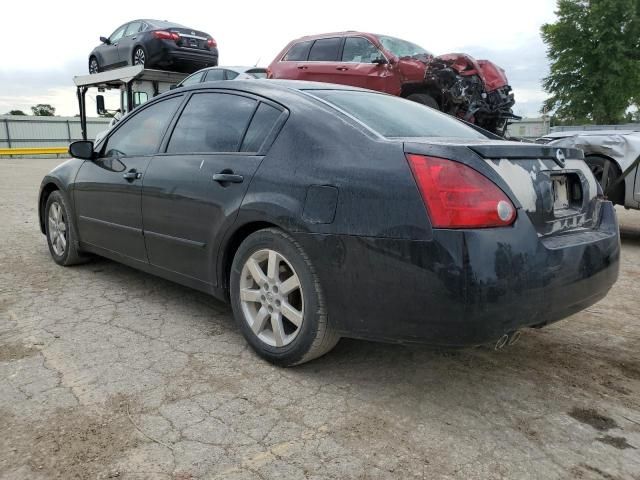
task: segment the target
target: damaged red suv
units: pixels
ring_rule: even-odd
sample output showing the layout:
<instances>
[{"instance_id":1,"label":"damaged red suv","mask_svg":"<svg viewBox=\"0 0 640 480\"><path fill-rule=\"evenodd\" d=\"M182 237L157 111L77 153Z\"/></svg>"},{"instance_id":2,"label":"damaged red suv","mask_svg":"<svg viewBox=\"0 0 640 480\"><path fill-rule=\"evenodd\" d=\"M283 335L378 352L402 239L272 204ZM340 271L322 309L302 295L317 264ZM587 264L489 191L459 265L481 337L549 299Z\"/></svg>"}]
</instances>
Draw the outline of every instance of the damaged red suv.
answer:
<instances>
[{"instance_id":1,"label":"damaged red suv","mask_svg":"<svg viewBox=\"0 0 640 480\"><path fill-rule=\"evenodd\" d=\"M456 53L436 56L416 44L389 36L361 32L349 31L345 32L302 37L289 43L278 55L268 68L268 78L292 79L334 83L355 86L401 96L440 110L477 125L494 133L503 135L509 119L519 118L513 114L514 97L503 69L488 60L477 60L468 55Z\"/></svg>"}]
</instances>

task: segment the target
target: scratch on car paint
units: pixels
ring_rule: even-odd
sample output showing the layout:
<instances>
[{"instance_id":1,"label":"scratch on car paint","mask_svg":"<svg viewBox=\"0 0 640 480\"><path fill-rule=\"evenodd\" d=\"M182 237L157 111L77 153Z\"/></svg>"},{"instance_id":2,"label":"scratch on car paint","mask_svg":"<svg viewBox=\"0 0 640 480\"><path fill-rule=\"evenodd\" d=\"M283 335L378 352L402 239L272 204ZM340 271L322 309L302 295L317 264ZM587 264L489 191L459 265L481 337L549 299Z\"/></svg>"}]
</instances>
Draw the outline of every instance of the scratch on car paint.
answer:
<instances>
[{"instance_id":1,"label":"scratch on car paint","mask_svg":"<svg viewBox=\"0 0 640 480\"><path fill-rule=\"evenodd\" d=\"M493 161L489 163L507 182L522 205L525 210L529 212L535 212L536 208L537 194L534 187L533 182L535 178L535 173L528 170L515 162L505 159L500 159L497 163Z\"/></svg>"}]
</instances>

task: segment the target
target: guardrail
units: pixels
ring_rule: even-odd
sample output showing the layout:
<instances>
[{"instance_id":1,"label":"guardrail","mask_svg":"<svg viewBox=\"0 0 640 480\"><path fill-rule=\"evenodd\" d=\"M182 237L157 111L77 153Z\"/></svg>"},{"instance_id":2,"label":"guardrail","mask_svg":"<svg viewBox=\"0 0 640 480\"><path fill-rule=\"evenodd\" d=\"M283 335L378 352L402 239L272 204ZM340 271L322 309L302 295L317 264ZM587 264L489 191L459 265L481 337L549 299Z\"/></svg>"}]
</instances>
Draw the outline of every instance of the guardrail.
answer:
<instances>
[{"instance_id":1,"label":"guardrail","mask_svg":"<svg viewBox=\"0 0 640 480\"><path fill-rule=\"evenodd\" d=\"M25 148L0 148L0 156L7 155L26 155L28 156L33 155L68 154L68 147L27 147Z\"/></svg>"}]
</instances>

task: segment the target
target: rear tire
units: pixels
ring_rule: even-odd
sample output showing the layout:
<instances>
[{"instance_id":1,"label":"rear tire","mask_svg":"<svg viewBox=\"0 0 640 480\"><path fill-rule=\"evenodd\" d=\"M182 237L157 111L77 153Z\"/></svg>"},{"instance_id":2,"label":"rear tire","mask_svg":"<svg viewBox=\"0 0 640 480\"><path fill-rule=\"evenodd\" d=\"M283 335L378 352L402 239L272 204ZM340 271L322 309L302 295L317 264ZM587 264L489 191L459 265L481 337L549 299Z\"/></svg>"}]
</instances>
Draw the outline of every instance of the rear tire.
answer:
<instances>
[{"instance_id":1,"label":"rear tire","mask_svg":"<svg viewBox=\"0 0 640 480\"><path fill-rule=\"evenodd\" d=\"M83 263L87 261L88 257L82 254L77 248L78 238L72 219L72 213L69 205L65 197L60 191L56 190L51 193L47 200L45 208L45 231L50 253L54 261L60 265L67 266Z\"/></svg>"},{"instance_id":2,"label":"rear tire","mask_svg":"<svg viewBox=\"0 0 640 480\"><path fill-rule=\"evenodd\" d=\"M440 108L437 102L431 95L423 93L415 93L408 96L407 99L427 106L435 109L440 111Z\"/></svg>"},{"instance_id":3,"label":"rear tire","mask_svg":"<svg viewBox=\"0 0 640 480\"><path fill-rule=\"evenodd\" d=\"M132 57L132 65L143 65L143 66L147 65L147 59L146 52L143 47L139 46L134 49Z\"/></svg>"},{"instance_id":4,"label":"rear tire","mask_svg":"<svg viewBox=\"0 0 640 480\"><path fill-rule=\"evenodd\" d=\"M585 158L586 162L605 193L620 177L622 173L619 166L613 161L607 157L596 155L590 155ZM624 183L622 182L614 188L614 190L608 193L608 198L615 204L624 205ZM603 176L606 163L609 163L608 175L607 176L606 185L603 184Z\"/></svg>"},{"instance_id":5,"label":"rear tire","mask_svg":"<svg viewBox=\"0 0 640 480\"><path fill-rule=\"evenodd\" d=\"M258 355L272 363L284 367L302 364L319 357L331 350L340 338L329 324L323 293L311 261L297 242L289 235L278 229L270 228L254 232L243 241L235 255L230 273L230 286L231 302L235 319L246 339Z\"/></svg>"}]
</instances>

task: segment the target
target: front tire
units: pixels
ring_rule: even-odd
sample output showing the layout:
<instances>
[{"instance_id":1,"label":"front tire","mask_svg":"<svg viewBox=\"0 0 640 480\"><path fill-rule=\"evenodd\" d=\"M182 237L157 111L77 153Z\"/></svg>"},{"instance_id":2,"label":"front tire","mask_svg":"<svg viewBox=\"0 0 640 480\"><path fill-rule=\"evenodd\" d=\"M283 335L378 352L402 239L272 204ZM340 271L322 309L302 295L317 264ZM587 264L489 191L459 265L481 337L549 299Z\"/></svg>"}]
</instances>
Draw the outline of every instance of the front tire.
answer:
<instances>
[{"instance_id":1,"label":"front tire","mask_svg":"<svg viewBox=\"0 0 640 480\"><path fill-rule=\"evenodd\" d=\"M91 56L89 60L89 66L88 66L90 75L91 74L96 74L100 72L100 68L99 63L96 57L95 56Z\"/></svg>"},{"instance_id":2,"label":"front tire","mask_svg":"<svg viewBox=\"0 0 640 480\"><path fill-rule=\"evenodd\" d=\"M301 247L291 236L278 229L270 228L253 233L244 240L235 255L230 273L230 286L231 302L235 319L247 341L260 356L279 366L291 366L301 364L319 357L333 348L340 338L329 325L325 303L320 283L310 260Z\"/></svg>"},{"instance_id":3,"label":"front tire","mask_svg":"<svg viewBox=\"0 0 640 480\"><path fill-rule=\"evenodd\" d=\"M45 230L50 253L54 261L60 265L68 266L85 262L88 259L80 253L77 247L78 239L72 220L71 210L64 195L59 191L54 191L48 197L45 208Z\"/></svg>"},{"instance_id":4,"label":"front tire","mask_svg":"<svg viewBox=\"0 0 640 480\"><path fill-rule=\"evenodd\" d=\"M407 99L424 105L435 109L440 111L440 108L437 102L431 95L423 93L413 93L415 94L408 95Z\"/></svg>"}]
</instances>

